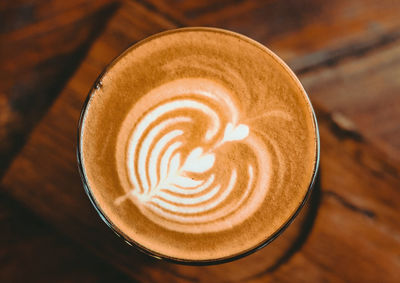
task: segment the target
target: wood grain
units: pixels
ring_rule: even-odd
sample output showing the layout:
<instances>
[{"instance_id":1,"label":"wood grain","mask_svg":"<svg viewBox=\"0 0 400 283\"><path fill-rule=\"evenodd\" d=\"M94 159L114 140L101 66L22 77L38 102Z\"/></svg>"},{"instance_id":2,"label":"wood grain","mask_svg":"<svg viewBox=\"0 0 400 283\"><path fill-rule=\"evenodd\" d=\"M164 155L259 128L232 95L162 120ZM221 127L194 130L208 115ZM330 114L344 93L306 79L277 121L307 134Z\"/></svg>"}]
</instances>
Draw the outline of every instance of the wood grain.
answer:
<instances>
[{"instance_id":1,"label":"wood grain","mask_svg":"<svg viewBox=\"0 0 400 283\"><path fill-rule=\"evenodd\" d=\"M91 254L85 249L77 247L75 243L56 232L45 223L32 214L32 212L23 207L17 202L1 192L0 195L0 224L2 228L0 235L0 277L2 282L109 282L132 282L130 279L117 272L105 263Z\"/></svg>"},{"instance_id":2,"label":"wood grain","mask_svg":"<svg viewBox=\"0 0 400 283\"><path fill-rule=\"evenodd\" d=\"M54 0L43 2L24 1L3 1L0 7L0 74L1 78L0 83L0 177L4 172L10 160L23 144L32 127L36 124L76 69L94 40L101 32L110 17L119 5L114 1L104 0L91 2L79 0L69 1Z\"/></svg>"},{"instance_id":3,"label":"wood grain","mask_svg":"<svg viewBox=\"0 0 400 283\"><path fill-rule=\"evenodd\" d=\"M302 81L314 101L326 105L336 121L350 130L362 132L368 140L381 149L387 158L400 164L400 129L399 125L400 115L400 39L392 43L376 49L355 60L345 60L335 67L327 67L319 68L301 76Z\"/></svg>"},{"instance_id":4,"label":"wood grain","mask_svg":"<svg viewBox=\"0 0 400 283\"><path fill-rule=\"evenodd\" d=\"M308 17L299 15L307 23L294 30L266 37L261 41L281 50L280 54L298 71L302 73L301 79L315 103L320 124L322 149L321 168L321 201L311 233L299 251L277 268L271 270L270 255L281 247L279 242L251 256L233 263L209 267L191 267L175 265L153 260L128 247L102 223L84 194L76 168L75 149L76 125L82 103L91 85L104 66L114 57L131 44L153 33L187 23L196 24L194 15L191 20L173 13L169 13L156 3L142 1L142 3L128 2L117 13L93 46L80 67L50 110L32 134L31 138L2 180L4 190L30 208L60 231L140 282L263 282L267 280L285 282L398 282L400 265L399 215L398 206L400 195L399 163L387 158L388 151L376 141L385 133L391 137L397 130L393 122L386 132L378 132L362 119L357 120L357 104L370 103L371 107L381 99L392 104L398 100L392 95L377 97L388 89L395 93L398 87L397 79L388 76L398 69L400 64L397 59L396 34L392 29L398 25L393 6L385 2L381 6L360 7L357 17L350 13L348 20L342 13L336 19L329 9L312 10L311 14L318 13L318 20L307 22ZM383 108L373 109L376 121L390 121L398 112L392 111L385 119ZM379 34L362 29L371 21L377 21L385 27ZM329 7L337 13L358 5L338 1ZM237 22L247 34L263 30L253 23L254 31L247 24L248 18L244 17L243 23ZM353 85L370 82L372 77L376 81L374 89L368 92ZM197 23L204 25L212 13L203 9ZM317 34L320 39L307 34L315 28L315 22L323 21ZM227 13L235 8L218 8L214 15ZM237 1L238 5L252 5L259 2L248 2ZM278 5L276 1L266 1L265 5ZM290 20L284 9L280 13ZM357 99L346 96L350 91ZM348 22L354 23L354 29L349 28ZM328 41L324 36L325 32L331 36ZM342 36L348 28L347 36ZM362 58L358 50L363 50ZM232 2L222 1L227 5Z\"/></svg>"},{"instance_id":5,"label":"wood grain","mask_svg":"<svg viewBox=\"0 0 400 283\"><path fill-rule=\"evenodd\" d=\"M162 13L173 19L178 26L212 26L225 28L245 34L264 44L270 48L291 65L295 71L301 72L319 65L332 64L338 59L351 54L361 53L382 43L388 42L400 37L400 19L398 15L400 11L400 5L398 1L388 0L340 0L330 1L308 0L252 0L248 1L238 0L207 1L153 0L139 0L143 3L147 3L148 8Z\"/></svg>"}]
</instances>

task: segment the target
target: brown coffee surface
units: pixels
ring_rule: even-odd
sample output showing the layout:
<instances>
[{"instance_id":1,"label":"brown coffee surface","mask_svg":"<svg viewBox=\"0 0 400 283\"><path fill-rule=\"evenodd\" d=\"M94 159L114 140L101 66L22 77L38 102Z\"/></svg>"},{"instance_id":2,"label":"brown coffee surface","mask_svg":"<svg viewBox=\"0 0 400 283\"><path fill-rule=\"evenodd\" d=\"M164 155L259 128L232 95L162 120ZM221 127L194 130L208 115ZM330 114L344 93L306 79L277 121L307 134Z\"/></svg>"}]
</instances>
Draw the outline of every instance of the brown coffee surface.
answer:
<instances>
[{"instance_id":1,"label":"brown coffee surface","mask_svg":"<svg viewBox=\"0 0 400 283\"><path fill-rule=\"evenodd\" d=\"M217 29L192 28L172 31L151 37L130 48L111 65L102 77L100 87L94 89L84 114L80 147L85 176L96 204L111 223L128 239L157 254L185 260L209 260L229 257L254 248L275 233L291 218L302 202L308 190L316 167L317 143L316 128L311 106L300 83L288 68L270 51L261 45L241 35Z\"/></svg>"}]
</instances>

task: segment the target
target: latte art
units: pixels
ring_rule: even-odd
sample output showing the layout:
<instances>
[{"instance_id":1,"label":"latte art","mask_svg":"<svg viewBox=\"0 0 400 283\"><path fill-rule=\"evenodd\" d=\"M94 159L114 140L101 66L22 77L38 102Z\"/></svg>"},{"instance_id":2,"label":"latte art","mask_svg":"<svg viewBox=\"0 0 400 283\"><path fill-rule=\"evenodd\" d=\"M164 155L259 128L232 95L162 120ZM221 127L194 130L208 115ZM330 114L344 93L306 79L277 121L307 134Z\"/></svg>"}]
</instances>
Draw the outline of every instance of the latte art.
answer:
<instances>
[{"instance_id":1,"label":"latte art","mask_svg":"<svg viewBox=\"0 0 400 283\"><path fill-rule=\"evenodd\" d=\"M125 157L125 161L116 159L119 165L123 165L119 172L127 172L120 175L126 193L115 200L117 205L125 201L133 201L141 210L144 215L156 223L168 229L189 233L214 232L230 228L241 222L258 209L267 192L270 172L269 155L264 143L256 134L252 133L248 125L241 123L240 106L236 105L228 91L216 83L203 79L181 79L160 86L144 96L142 101L154 101L154 106L141 113L141 100L136 103L123 123L118 140L126 151L122 153L118 152L117 156Z\"/></svg>"},{"instance_id":2,"label":"latte art","mask_svg":"<svg viewBox=\"0 0 400 283\"><path fill-rule=\"evenodd\" d=\"M252 251L276 235L290 220L304 201L317 167L317 130L310 103L300 83L286 65L269 50L248 38L228 31L204 28L192 28L166 32L136 44L115 60L99 79L98 87L93 89L82 115L78 158L82 166L81 171L87 192L104 221L128 242L139 246L154 255L187 262L221 260Z\"/></svg>"}]
</instances>

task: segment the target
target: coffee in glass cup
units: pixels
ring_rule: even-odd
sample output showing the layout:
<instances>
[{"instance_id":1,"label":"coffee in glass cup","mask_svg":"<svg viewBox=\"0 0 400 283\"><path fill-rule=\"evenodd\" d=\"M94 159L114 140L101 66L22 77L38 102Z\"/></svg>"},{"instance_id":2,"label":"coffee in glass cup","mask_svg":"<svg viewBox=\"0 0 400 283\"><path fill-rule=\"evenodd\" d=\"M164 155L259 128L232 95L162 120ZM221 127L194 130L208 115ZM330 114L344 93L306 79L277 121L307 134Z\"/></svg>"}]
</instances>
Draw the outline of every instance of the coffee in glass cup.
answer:
<instances>
[{"instance_id":1,"label":"coffee in glass cup","mask_svg":"<svg viewBox=\"0 0 400 283\"><path fill-rule=\"evenodd\" d=\"M267 244L291 222L309 194L318 168L319 150L318 128L311 104L300 82L286 64L264 46L242 35L225 30L210 28L186 28L164 32L148 38L132 46L110 64L96 82L83 108L79 128L78 161L83 182L90 199L105 222L125 240L151 255L176 262L200 264L225 262L250 253Z\"/></svg>"}]
</instances>

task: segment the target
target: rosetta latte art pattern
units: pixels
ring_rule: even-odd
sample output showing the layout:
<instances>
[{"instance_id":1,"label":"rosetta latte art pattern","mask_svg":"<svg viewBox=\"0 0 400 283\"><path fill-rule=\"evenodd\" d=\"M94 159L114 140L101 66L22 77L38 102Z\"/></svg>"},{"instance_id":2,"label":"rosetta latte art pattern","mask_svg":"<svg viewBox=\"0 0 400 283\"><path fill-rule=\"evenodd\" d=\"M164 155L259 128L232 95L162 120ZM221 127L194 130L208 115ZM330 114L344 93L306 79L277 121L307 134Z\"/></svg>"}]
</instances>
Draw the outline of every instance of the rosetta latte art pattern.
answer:
<instances>
[{"instance_id":1,"label":"rosetta latte art pattern","mask_svg":"<svg viewBox=\"0 0 400 283\"><path fill-rule=\"evenodd\" d=\"M271 159L263 138L247 124L238 104L228 90L216 83L203 79L180 79L163 85L150 91L135 104L123 122L117 142L122 145L117 153L117 164L120 177L125 193L115 200L116 206L130 200L153 222L167 229L187 233L216 232L228 229L242 222L255 213L264 200L268 190L271 171L270 165Z\"/></svg>"}]
</instances>

